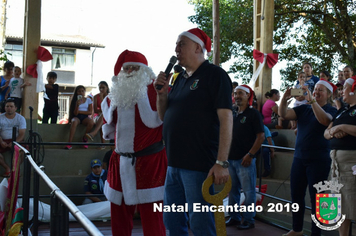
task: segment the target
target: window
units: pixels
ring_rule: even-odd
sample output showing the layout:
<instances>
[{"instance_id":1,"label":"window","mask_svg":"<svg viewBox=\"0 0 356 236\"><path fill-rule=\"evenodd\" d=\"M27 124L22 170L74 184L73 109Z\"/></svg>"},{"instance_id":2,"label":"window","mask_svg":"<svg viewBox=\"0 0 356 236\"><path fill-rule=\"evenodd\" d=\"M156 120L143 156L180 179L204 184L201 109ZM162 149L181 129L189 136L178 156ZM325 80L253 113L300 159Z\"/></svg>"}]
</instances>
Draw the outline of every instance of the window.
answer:
<instances>
[{"instance_id":1,"label":"window","mask_svg":"<svg viewBox=\"0 0 356 236\"><path fill-rule=\"evenodd\" d=\"M4 50L7 55L8 60L12 61L17 66L22 67L23 59L23 46L21 45L9 44L5 44Z\"/></svg>"},{"instance_id":2,"label":"window","mask_svg":"<svg viewBox=\"0 0 356 236\"><path fill-rule=\"evenodd\" d=\"M55 70L74 70L75 57L75 53L76 53L75 49L54 48L52 48L52 49L52 54L53 58L52 63L52 69Z\"/></svg>"}]
</instances>

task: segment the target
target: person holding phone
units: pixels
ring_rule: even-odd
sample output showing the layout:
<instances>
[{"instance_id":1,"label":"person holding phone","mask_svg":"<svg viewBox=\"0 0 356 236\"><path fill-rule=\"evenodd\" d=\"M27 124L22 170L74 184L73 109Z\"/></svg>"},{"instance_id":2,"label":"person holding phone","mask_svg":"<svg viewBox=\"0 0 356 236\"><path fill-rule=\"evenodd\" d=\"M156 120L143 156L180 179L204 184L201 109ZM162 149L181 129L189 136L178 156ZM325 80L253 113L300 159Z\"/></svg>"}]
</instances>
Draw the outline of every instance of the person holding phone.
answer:
<instances>
[{"instance_id":1,"label":"person holding phone","mask_svg":"<svg viewBox=\"0 0 356 236\"><path fill-rule=\"evenodd\" d=\"M316 84L312 95L305 85L302 90L307 93L306 97L308 104L301 105L292 109L287 109L287 102L291 96L291 90L289 87L284 94L279 107L279 115L286 120L298 120L298 130L295 147L294 157L291 169L290 180L291 194L292 202L299 204L299 211L293 213L293 229L283 236L299 236L303 235L303 229L305 205L305 195L308 187L313 215L316 211L316 189L312 186L321 181L327 180L329 174L331 162L330 155L329 141L324 138L324 131L331 122L333 117L337 112L336 108L332 107L332 95L337 86L329 82L321 79ZM312 235L321 235L321 229L317 227L315 223L312 223Z\"/></svg>"},{"instance_id":2,"label":"person holding phone","mask_svg":"<svg viewBox=\"0 0 356 236\"><path fill-rule=\"evenodd\" d=\"M82 124L86 126L86 131L83 137L83 142L88 142L88 140L86 136L85 135L86 133L90 132L94 125L94 121L88 116L92 114L93 107L91 98L85 97L85 92L86 90L84 86L80 85L76 87L71 101L69 115L69 121L71 122L70 133L68 143L72 142L78 124ZM72 149L72 145L67 145L66 144L65 149ZM88 149L88 146L84 144L84 148Z\"/></svg>"}]
</instances>

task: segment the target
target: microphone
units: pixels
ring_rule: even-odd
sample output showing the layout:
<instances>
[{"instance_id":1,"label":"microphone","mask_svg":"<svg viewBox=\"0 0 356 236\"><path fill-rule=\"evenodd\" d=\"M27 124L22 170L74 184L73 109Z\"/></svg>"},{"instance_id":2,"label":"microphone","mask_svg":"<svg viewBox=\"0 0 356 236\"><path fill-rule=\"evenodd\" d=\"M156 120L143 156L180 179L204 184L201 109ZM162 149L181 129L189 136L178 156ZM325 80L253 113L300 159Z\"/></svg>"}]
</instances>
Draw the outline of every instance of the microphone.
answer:
<instances>
[{"instance_id":1,"label":"microphone","mask_svg":"<svg viewBox=\"0 0 356 236\"><path fill-rule=\"evenodd\" d=\"M34 110L32 106L29 106L30 111L33 111Z\"/></svg>"},{"instance_id":2,"label":"microphone","mask_svg":"<svg viewBox=\"0 0 356 236\"><path fill-rule=\"evenodd\" d=\"M177 57L173 56L170 59L169 63L165 71L166 77L167 79L169 75L169 74L177 60ZM161 90L163 86L164 85L156 85L156 89L159 90Z\"/></svg>"}]
</instances>

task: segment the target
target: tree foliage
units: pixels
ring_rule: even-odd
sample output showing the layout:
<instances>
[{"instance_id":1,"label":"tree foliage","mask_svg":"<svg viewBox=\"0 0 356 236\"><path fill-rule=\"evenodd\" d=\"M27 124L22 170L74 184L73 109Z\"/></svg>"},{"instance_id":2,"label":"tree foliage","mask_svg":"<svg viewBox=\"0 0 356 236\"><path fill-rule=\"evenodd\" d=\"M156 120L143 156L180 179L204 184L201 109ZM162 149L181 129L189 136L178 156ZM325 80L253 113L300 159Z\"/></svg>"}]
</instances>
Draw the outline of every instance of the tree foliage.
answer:
<instances>
[{"instance_id":1,"label":"tree foliage","mask_svg":"<svg viewBox=\"0 0 356 236\"><path fill-rule=\"evenodd\" d=\"M323 70L327 70L336 76L341 65L346 64L356 67L356 4L351 0L275 0L274 39L274 52L279 54L279 60L286 62L287 66L281 70L282 79L285 83L284 86L289 85L296 80L297 73L301 68L303 62L311 62L315 74ZM226 62L233 57L234 63L228 72L236 73L236 77L248 81L251 77L253 69L253 59L252 55L253 45L253 0L220 0L220 45L221 53L220 62ZM189 3L195 6L196 15L189 17L190 21L194 22L208 34L212 37L212 0L189 0Z\"/></svg>"}]
</instances>

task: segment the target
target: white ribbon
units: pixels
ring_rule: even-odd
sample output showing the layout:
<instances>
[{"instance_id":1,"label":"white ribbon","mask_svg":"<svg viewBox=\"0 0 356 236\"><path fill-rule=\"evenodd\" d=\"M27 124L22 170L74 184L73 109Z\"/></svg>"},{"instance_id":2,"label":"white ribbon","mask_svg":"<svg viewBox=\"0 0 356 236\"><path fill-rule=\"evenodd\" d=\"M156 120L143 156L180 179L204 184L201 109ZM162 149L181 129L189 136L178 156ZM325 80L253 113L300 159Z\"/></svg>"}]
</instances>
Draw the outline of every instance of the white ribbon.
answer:
<instances>
[{"instance_id":1,"label":"white ribbon","mask_svg":"<svg viewBox=\"0 0 356 236\"><path fill-rule=\"evenodd\" d=\"M255 88L255 83L266 61L267 55L267 53L264 53L264 58L263 63L261 63L255 72L254 72L252 77L248 85L250 87L253 89Z\"/></svg>"},{"instance_id":2,"label":"white ribbon","mask_svg":"<svg viewBox=\"0 0 356 236\"><path fill-rule=\"evenodd\" d=\"M36 91L37 93L44 92L43 96L44 98L49 100L49 98L47 94L45 93L46 89L45 88L45 84L43 74L43 66L42 61L38 60L36 64L37 64L37 66L36 68L38 76L37 79Z\"/></svg>"}]
</instances>

